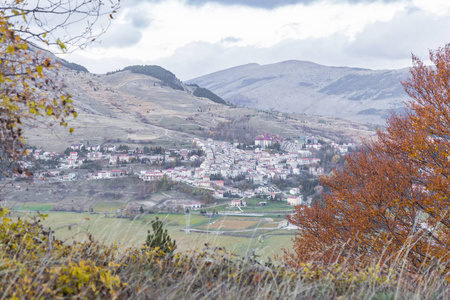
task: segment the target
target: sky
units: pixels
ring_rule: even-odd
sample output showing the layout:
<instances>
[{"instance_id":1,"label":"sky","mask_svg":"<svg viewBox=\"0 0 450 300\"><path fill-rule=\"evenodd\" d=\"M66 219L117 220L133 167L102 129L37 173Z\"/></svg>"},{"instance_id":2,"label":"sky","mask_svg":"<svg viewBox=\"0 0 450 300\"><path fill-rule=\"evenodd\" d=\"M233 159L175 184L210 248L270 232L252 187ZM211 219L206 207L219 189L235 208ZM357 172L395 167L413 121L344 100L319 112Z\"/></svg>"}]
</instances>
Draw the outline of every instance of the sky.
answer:
<instances>
[{"instance_id":1,"label":"sky","mask_svg":"<svg viewBox=\"0 0 450 300\"><path fill-rule=\"evenodd\" d=\"M232 67L249 63L268 64L289 60L305 60L329 66L344 66L377 69L393 69L410 67L412 53L426 61L429 49L436 49L450 42L450 0L122 0L121 5L106 33L85 49L66 54L61 57L84 66L91 72L100 74L121 69L129 65L144 64L158 65L172 72L183 81Z\"/></svg>"}]
</instances>

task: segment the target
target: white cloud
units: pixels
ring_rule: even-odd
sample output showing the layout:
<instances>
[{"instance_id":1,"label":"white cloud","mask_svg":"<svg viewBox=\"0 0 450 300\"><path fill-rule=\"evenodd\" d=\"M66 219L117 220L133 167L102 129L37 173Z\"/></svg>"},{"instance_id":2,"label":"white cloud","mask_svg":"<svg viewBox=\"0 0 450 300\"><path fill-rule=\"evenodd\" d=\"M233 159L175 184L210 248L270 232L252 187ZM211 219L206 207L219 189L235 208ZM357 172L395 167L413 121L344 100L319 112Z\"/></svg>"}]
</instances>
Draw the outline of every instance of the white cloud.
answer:
<instances>
[{"instance_id":1,"label":"white cloud","mask_svg":"<svg viewBox=\"0 0 450 300\"><path fill-rule=\"evenodd\" d=\"M159 64L173 72L182 79L188 79L224 68L252 62L268 63L291 59L310 60L323 64L356 66L376 68L395 68L409 65L411 51L422 55L424 49L439 47L447 42L450 8L450 1L427 1L423 0L385 1L310 1L306 4L295 4L268 9L239 5L222 5L212 1L201 5L187 5L185 1L168 0L164 1L135 1L122 10L107 35L102 47L91 47L88 52L79 53L76 62L81 63L80 56L92 62L89 69L95 72L104 72L117 69L119 64L113 61ZM98 58L108 59L108 65L102 63ZM114 37L124 37L115 43ZM126 47L126 38L130 40L130 46Z\"/></svg>"},{"instance_id":2,"label":"white cloud","mask_svg":"<svg viewBox=\"0 0 450 300\"><path fill-rule=\"evenodd\" d=\"M446 0L413 0L413 7L416 7L421 10L430 13L434 15L441 16L448 15L450 12L450 1Z\"/></svg>"}]
</instances>

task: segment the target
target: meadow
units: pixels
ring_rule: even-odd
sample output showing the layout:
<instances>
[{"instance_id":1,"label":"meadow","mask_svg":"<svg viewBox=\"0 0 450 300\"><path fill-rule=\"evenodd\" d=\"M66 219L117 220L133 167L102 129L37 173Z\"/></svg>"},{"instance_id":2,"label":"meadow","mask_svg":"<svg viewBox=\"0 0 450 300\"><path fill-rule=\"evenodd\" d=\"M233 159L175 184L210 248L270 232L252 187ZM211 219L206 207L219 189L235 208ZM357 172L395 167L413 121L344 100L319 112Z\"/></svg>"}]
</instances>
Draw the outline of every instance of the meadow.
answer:
<instances>
[{"instance_id":1,"label":"meadow","mask_svg":"<svg viewBox=\"0 0 450 300\"><path fill-rule=\"evenodd\" d=\"M284 218L276 218L220 215L213 218L194 213L190 217L190 231L186 231L186 218L184 214L145 214L133 220L126 218L113 218L111 214L99 213L46 212L47 216L43 222L43 225L50 228L54 231L54 235L68 244L74 241L82 242L88 240L90 236L96 240L109 244L116 244L122 249L141 246L144 242L151 227L151 221L157 218L161 219L171 238L177 242L177 252L185 252L206 247L204 246L221 248L235 253L240 256L244 256L248 254L255 254L262 263L269 258L273 259L277 255L282 254L282 246L288 249L292 248L292 240L296 231L277 228ZM34 213L16 212L15 216L34 215Z\"/></svg>"}]
</instances>

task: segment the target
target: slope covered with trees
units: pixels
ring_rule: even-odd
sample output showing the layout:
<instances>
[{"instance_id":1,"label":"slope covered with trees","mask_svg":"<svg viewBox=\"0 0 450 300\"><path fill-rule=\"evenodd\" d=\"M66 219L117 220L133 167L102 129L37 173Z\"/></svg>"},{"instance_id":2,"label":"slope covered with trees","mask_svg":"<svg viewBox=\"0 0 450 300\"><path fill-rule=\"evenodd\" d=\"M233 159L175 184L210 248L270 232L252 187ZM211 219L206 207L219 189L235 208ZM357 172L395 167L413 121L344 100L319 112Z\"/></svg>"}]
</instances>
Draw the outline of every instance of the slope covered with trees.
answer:
<instances>
[{"instance_id":1,"label":"slope covered with trees","mask_svg":"<svg viewBox=\"0 0 450 300\"><path fill-rule=\"evenodd\" d=\"M136 65L123 68L124 71L128 70L134 73L142 74L153 77L159 79L172 88L178 90L184 90L182 83L173 73L159 66L153 65Z\"/></svg>"},{"instance_id":2,"label":"slope covered with trees","mask_svg":"<svg viewBox=\"0 0 450 300\"><path fill-rule=\"evenodd\" d=\"M190 85L195 88L194 91L194 96L199 97L203 97L209 99L214 102L217 103L223 104L227 104L223 99L215 94L209 90L205 88L202 88L197 85Z\"/></svg>"},{"instance_id":3,"label":"slope covered with trees","mask_svg":"<svg viewBox=\"0 0 450 300\"><path fill-rule=\"evenodd\" d=\"M160 80L166 85L176 90L187 90L185 86L181 80L177 78L175 74L159 66L155 65L133 65L117 71L108 73L106 74L112 74L123 71L130 71L134 73L141 74L149 76L156 78ZM193 95L197 97L201 97L206 98L216 103L223 104L227 104L224 100L206 88L202 88L195 84L189 85L193 90Z\"/></svg>"}]
</instances>

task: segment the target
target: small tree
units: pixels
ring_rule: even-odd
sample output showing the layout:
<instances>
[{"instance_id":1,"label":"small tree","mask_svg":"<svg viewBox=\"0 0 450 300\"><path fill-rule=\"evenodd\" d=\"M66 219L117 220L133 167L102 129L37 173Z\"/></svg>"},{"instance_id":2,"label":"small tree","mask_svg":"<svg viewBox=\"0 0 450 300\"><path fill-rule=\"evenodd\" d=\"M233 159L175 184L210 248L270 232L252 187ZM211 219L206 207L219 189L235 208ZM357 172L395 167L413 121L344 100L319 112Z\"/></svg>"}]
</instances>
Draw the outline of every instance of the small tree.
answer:
<instances>
[{"instance_id":1,"label":"small tree","mask_svg":"<svg viewBox=\"0 0 450 300\"><path fill-rule=\"evenodd\" d=\"M151 221L151 225L153 230L153 234L149 229L146 241L144 245L145 246L151 249L158 247L162 251L167 254L170 255L175 251L176 247L176 241L174 240L172 241L166 229L163 229L163 223L157 216L156 219Z\"/></svg>"}]
</instances>

